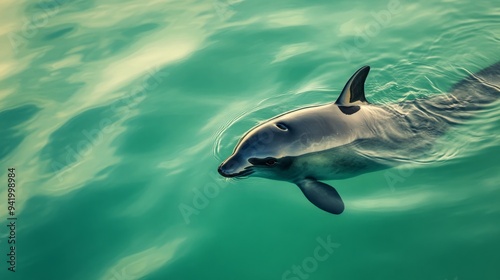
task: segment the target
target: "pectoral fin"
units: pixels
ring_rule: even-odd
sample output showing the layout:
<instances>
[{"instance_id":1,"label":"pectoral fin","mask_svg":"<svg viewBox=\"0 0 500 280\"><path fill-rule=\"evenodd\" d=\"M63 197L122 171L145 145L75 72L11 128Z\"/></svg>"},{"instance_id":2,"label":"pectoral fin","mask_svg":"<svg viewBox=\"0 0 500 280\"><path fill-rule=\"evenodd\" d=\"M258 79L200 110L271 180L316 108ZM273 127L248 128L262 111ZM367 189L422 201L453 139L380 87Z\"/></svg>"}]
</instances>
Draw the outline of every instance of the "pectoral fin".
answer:
<instances>
[{"instance_id":1,"label":"pectoral fin","mask_svg":"<svg viewBox=\"0 0 500 280\"><path fill-rule=\"evenodd\" d=\"M307 199L319 208L330 213L335 214L341 214L344 210L344 204L338 192L334 188L327 184L311 179L306 179L301 181L297 182L297 186L302 190Z\"/></svg>"}]
</instances>

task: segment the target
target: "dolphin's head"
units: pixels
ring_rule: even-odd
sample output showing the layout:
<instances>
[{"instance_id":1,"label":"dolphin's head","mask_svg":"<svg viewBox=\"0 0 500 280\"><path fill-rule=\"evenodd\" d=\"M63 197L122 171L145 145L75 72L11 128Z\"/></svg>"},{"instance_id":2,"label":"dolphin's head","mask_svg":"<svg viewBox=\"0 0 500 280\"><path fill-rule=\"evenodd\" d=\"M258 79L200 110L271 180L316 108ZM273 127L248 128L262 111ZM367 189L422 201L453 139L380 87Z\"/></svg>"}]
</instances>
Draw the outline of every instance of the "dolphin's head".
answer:
<instances>
[{"instance_id":1,"label":"dolphin's head","mask_svg":"<svg viewBox=\"0 0 500 280\"><path fill-rule=\"evenodd\" d=\"M296 140L293 136L293 131L289 124L282 118L276 118L255 127L246 133L236 146L232 155L219 166L218 171L223 177L244 177L250 175L268 178L276 178L291 165L291 158L286 156L286 149L292 145Z\"/></svg>"}]
</instances>

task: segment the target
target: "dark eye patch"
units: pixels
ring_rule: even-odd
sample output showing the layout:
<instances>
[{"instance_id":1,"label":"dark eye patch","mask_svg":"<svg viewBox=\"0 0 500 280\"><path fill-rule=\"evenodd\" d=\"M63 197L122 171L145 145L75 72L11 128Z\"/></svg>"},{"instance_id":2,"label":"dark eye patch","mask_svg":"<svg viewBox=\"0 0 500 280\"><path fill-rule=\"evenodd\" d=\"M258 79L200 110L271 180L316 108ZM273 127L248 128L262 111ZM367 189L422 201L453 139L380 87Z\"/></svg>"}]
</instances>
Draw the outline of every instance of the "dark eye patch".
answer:
<instances>
[{"instance_id":1,"label":"dark eye patch","mask_svg":"<svg viewBox=\"0 0 500 280\"><path fill-rule=\"evenodd\" d=\"M281 122L279 122L275 124L275 126L284 131L288 131L288 127L283 123Z\"/></svg>"},{"instance_id":2,"label":"dark eye patch","mask_svg":"<svg viewBox=\"0 0 500 280\"><path fill-rule=\"evenodd\" d=\"M275 158L266 158L266 162L265 160L266 165L271 166L275 165L277 161Z\"/></svg>"},{"instance_id":3,"label":"dark eye patch","mask_svg":"<svg viewBox=\"0 0 500 280\"><path fill-rule=\"evenodd\" d=\"M268 157L266 158L252 158L248 159L249 162L254 165L267 166L272 166L276 164L277 163L277 159L272 157Z\"/></svg>"}]
</instances>

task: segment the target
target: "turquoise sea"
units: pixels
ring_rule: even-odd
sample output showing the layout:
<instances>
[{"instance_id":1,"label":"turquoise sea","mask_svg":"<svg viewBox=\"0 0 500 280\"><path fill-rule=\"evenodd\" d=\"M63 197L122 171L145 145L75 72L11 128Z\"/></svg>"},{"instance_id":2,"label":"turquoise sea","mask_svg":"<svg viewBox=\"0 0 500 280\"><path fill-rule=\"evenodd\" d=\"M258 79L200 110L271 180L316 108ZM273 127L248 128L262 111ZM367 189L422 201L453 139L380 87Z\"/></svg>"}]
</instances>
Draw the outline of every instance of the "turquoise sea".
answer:
<instances>
[{"instance_id":1,"label":"turquoise sea","mask_svg":"<svg viewBox=\"0 0 500 280\"><path fill-rule=\"evenodd\" d=\"M500 280L500 101L441 137L423 162L411 163L345 180L329 181L342 194L347 210L337 217L313 207L293 184L259 178L225 179L216 170L246 131L261 121L292 109L335 101L348 78L363 64L373 67L366 83L367 98L377 105L445 93L464 77L500 60L500 6L497 1L427 1L385 0L363 1L155 0L149 1L1 0L0 11L0 279L69 280L193 279L374 280ZM8 179L15 178L15 200L9 200ZM8 225L15 220L15 231Z\"/></svg>"}]
</instances>

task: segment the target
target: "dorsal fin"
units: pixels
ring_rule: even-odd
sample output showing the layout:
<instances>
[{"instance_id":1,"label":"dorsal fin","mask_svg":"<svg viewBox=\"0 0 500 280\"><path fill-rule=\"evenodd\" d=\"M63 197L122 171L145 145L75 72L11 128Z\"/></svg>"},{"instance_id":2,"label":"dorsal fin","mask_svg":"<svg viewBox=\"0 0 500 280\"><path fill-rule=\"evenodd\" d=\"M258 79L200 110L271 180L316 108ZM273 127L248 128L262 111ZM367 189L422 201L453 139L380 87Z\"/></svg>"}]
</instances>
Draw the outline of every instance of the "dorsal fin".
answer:
<instances>
[{"instance_id":1,"label":"dorsal fin","mask_svg":"<svg viewBox=\"0 0 500 280\"><path fill-rule=\"evenodd\" d=\"M353 74L353 75L346 84L339 97L336 101L335 104L344 106L348 106L358 104L368 104L368 103L365 97L364 86L365 81L370 69L370 66L363 66Z\"/></svg>"}]
</instances>

